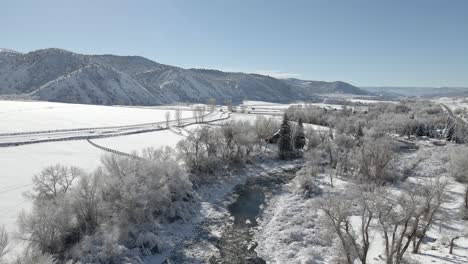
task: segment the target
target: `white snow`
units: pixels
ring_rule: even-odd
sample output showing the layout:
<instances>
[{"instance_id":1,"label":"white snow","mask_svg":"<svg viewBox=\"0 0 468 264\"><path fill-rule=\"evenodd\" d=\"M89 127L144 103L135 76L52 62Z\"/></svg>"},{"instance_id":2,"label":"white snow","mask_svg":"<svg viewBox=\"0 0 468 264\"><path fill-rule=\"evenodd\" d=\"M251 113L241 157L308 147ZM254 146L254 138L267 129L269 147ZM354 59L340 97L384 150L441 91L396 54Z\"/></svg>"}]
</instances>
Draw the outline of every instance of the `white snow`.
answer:
<instances>
[{"instance_id":1,"label":"white snow","mask_svg":"<svg viewBox=\"0 0 468 264\"><path fill-rule=\"evenodd\" d=\"M40 172L47 166L59 163L68 166L78 166L89 172L95 169L100 162L100 157L104 152L92 146L87 141L66 141L59 142L36 144L5 148L0 148L0 226L4 225L12 238L12 248L15 252L19 250L16 246L20 245L19 241L13 239L15 231L17 233L17 226L16 222L19 213L30 208L30 201L23 196L23 193L31 190L32 186L32 179L33 175Z\"/></svg>"},{"instance_id":2,"label":"white snow","mask_svg":"<svg viewBox=\"0 0 468 264\"><path fill-rule=\"evenodd\" d=\"M129 107L101 106L93 105L71 104L46 102L26 101L0 101L0 129L0 133L66 129L128 125L134 125L144 123L157 122L164 121L166 112L171 112L171 119L174 119L174 110ZM187 118L192 117L192 111L181 111L182 118Z\"/></svg>"},{"instance_id":3,"label":"white snow","mask_svg":"<svg viewBox=\"0 0 468 264\"><path fill-rule=\"evenodd\" d=\"M175 148L179 141L185 138L183 135L180 135L170 130L163 130L161 131L124 136L112 137L107 138L95 139L92 141L102 146L127 153L130 153L134 151L140 152L143 149L148 147L159 148L163 147L168 146Z\"/></svg>"},{"instance_id":4,"label":"white snow","mask_svg":"<svg viewBox=\"0 0 468 264\"><path fill-rule=\"evenodd\" d=\"M269 263L331 263L336 255L337 242L322 232L321 215L318 204L322 196L304 199L301 194L295 192L290 183L277 195L268 200L263 215L260 219L258 228L253 239L259 244L255 251ZM460 218L459 210L463 205L463 201L465 186L455 181L448 176L448 160L445 156L451 145L439 147L423 141L417 144L421 147L417 152L404 156L403 160L415 160L418 155L424 157L414 176L408 179L413 182L424 182L428 177L441 176L450 178L449 192L449 199L442 207L442 219L436 221L427 234L436 241L424 243L421 247L420 254L411 254L411 246L405 255L415 263L431 263L454 264L468 263L468 237L463 237L456 241L453 255L449 255L448 238L456 234L465 235L468 223ZM385 249L382 238L377 231L378 225L373 225L371 233L371 246L368 257L368 263L386 263L383 259ZM343 192L349 183L338 179L334 179L335 188L331 188L322 182L320 186L329 192ZM360 217L355 217L351 219L355 227L359 226ZM393 191L399 191L396 186Z\"/></svg>"}]
</instances>

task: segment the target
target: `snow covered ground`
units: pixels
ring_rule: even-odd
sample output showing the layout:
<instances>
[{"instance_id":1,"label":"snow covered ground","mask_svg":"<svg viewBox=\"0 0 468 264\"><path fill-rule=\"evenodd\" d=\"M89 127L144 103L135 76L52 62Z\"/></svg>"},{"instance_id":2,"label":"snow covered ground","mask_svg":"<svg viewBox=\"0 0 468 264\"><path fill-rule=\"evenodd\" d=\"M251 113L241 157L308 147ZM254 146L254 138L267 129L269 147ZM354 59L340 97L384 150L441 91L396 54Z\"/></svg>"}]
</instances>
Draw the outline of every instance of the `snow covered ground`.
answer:
<instances>
[{"instance_id":1,"label":"snow covered ground","mask_svg":"<svg viewBox=\"0 0 468 264\"><path fill-rule=\"evenodd\" d=\"M19 250L15 246L20 245L19 241L14 239L14 234L17 230L17 225L16 223L19 212L30 209L30 201L23 196L23 193L30 191L32 187L32 178L34 174L41 172L44 167L59 163L68 166L78 166L89 172L95 169L100 162L100 158L105 152L92 146L87 141L65 141L59 142L36 144L5 148L0 148L0 226L4 225L12 238L12 250Z\"/></svg>"},{"instance_id":2,"label":"snow covered ground","mask_svg":"<svg viewBox=\"0 0 468 264\"><path fill-rule=\"evenodd\" d=\"M219 251L212 242L220 239L224 230L233 224L233 220L228 210L228 205L234 202L236 198L233 193L235 187L244 184L250 179L266 176L265 175L277 173L297 167L297 164L292 164L287 161L274 161L270 160L260 165L248 165L246 168L227 172L227 174L219 178L211 184L205 185L196 192L199 197L196 206L198 209L193 218L187 222L176 222L164 225L161 235L161 239L166 242L162 253L146 258L146 264L158 264L169 258L175 263L186 263L197 264L210 263L209 259L214 256L219 257Z\"/></svg>"},{"instance_id":3,"label":"snow covered ground","mask_svg":"<svg viewBox=\"0 0 468 264\"><path fill-rule=\"evenodd\" d=\"M143 123L158 122L165 121L165 115L169 110L171 119L175 119L174 112L175 114L174 106L169 109L155 108L147 108L106 106L88 105L30 101L6 101L0 100L0 123L5 125L0 126L0 133L22 132L48 130L114 126L129 125L134 125ZM192 117L193 112L185 106L181 112L182 118L187 118Z\"/></svg>"},{"instance_id":4,"label":"snow covered ground","mask_svg":"<svg viewBox=\"0 0 468 264\"><path fill-rule=\"evenodd\" d=\"M378 100L366 99L348 98L347 101L353 102L357 102L365 104L383 103L387 103L396 104L400 102L396 101L390 101Z\"/></svg>"},{"instance_id":5,"label":"snow covered ground","mask_svg":"<svg viewBox=\"0 0 468 264\"><path fill-rule=\"evenodd\" d=\"M259 245L256 249L259 255L269 263L332 263L333 259L337 254L336 249L337 244L323 229L323 219L318 205L324 195L320 195L312 198L304 198L302 194L297 192L293 182L284 186L281 193L268 200L258 228L254 238ZM423 244L419 254L412 254L410 249L406 255L413 263L431 263L454 264L468 263L468 237L463 237L457 240L453 255L449 254L448 239L456 234L462 235L466 233L467 223L460 218L459 210L463 205L463 201L465 186L455 181L448 174L448 154L453 145L449 144L445 146L435 146L427 141L421 141L417 144L421 147L417 152L405 155L402 159L408 161L414 161L419 157L423 157L422 161L417 167L413 175L408 180L415 182L423 182L430 178L437 176L449 178L448 200L442 206L441 217L434 224L428 233L429 240ZM385 255L384 250L383 239L377 231L378 225L374 225L371 234L371 246L368 258L368 263L386 263L381 257ZM321 176L320 185L325 193L339 193L344 191L346 187L350 182L334 179L334 189L327 182L327 177ZM359 221L359 217L353 220Z\"/></svg>"},{"instance_id":6,"label":"snow covered ground","mask_svg":"<svg viewBox=\"0 0 468 264\"><path fill-rule=\"evenodd\" d=\"M47 166L58 164L80 167L89 172L97 168L100 163L101 156L108 153L91 145L85 140L74 140L72 141L60 141L0 148L0 226L5 226L12 238L17 230L17 218L20 211L30 209L30 202L22 194L32 189L32 177ZM0 132L17 132L87 127L114 126L129 125L148 122L164 122L166 112L171 111L171 119L175 118L174 113L178 106L137 108L139 107L100 106L28 101L0 101L0 128ZM165 146L175 147L178 141L184 138L190 131L199 125L192 125L185 128L175 128L154 132L106 138L94 139L94 142L106 147L128 153L139 151L147 147L159 148ZM192 118L191 106L181 106L182 118ZM18 240L12 239L12 251L16 252L22 247ZM216 112L205 119L224 117L223 113ZM64 135L68 135L72 132L63 132Z\"/></svg>"},{"instance_id":7,"label":"snow covered ground","mask_svg":"<svg viewBox=\"0 0 468 264\"><path fill-rule=\"evenodd\" d=\"M185 138L184 136L176 133L176 131L168 130L163 130L161 131L124 136L112 137L107 138L95 139L92 141L102 146L106 147L127 153L131 153L134 151L140 152L142 149L150 147L157 148L168 146L175 148L177 143L181 140Z\"/></svg>"},{"instance_id":8,"label":"snow covered ground","mask_svg":"<svg viewBox=\"0 0 468 264\"><path fill-rule=\"evenodd\" d=\"M255 101L244 101L242 105L240 105L246 107L246 111L249 111L255 113L260 113L264 112L268 113L273 112L278 112L283 111L291 106L303 106L308 105L315 106L323 108L332 109L342 109L342 105L338 105L321 103L306 103L302 102L287 104L273 103L269 102Z\"/></svg>"}]
</instances>

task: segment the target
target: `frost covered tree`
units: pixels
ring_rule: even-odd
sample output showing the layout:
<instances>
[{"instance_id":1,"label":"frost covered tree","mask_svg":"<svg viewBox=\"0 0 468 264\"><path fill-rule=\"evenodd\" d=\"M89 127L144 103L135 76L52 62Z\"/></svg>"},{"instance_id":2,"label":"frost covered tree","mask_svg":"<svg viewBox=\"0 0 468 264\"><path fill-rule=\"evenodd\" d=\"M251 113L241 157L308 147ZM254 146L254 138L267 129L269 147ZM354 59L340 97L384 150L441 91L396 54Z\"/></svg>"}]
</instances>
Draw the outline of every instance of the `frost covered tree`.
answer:
<instances>
[{"instance_id":1,"label":"frost covered tree","mask_svg":"<svg viewBox=\"0 0 468 264\"><path fill-rule=\"evenodd\" d=\"M165 114L166 128L169 128L170 116L170 111L167 111Z\"/></svg>"},{"instance_id":2,"label":"frost covered tree","mask_svg":"<svg viewBox=\"0 0 468 264\"><path fill-rule=\"evenodd\" d=\"M280 128L279 135L279 140L278 145L279 155L280 159L287 159L291 157L293 148L291 140L291 129L290 124L288 118L286 114L284 114L282 123Z\"/></svg>"},{"instance_id":3,"label":"frost covered tree","mask_svg":"<svg viewBox=\"0 0 468 264\"><path fill-rule=\"evenodd\" d=\"M331 229L338 237L345 255L347 264L353 264L356 257L364 264L367 263L367 256L371 245L370 232L370 227L373 220L377 218L376 209L376 194L360 190L351 192L349 197L332 197L325 200L320 207L329 221ZM361 221L353 223L350 218L359 216Z\"/></svg>"},{"instance_id":4,"label":"frost covered tree","mask_svg":"<svg viewBox=\"0 0 468 264\"><path fill-rule=\"evenodd\" d=\"M50 254L42 252L36 247L32 246L28 246L30 247L25 248L15 259L13 263L18 264L48 264L57 263L57 259L55 258Z\"/></svg>"},{"instance_id":5,"label":"frost covered tree","mask_svg":"<svg viewBox=\"0 0 468 264\"><path fill-rule=\"evenodd\" d=\"M226 99L224 100L224 104L227 108L227 111L232 112L233 110L232 100L228 99Z\"/></svg>"},{"instance_id":6,"label":"frost covered tree","mask_svg":"<svg viewBox=\"0 0 468 264\"><path fill-rule=\"evenodd\" d=\"M450 160L450 168L449 170L451 175L458 181L467 184L468 182L468 147L464 146L458 146L451 149ZM468 209L468 186L465 186L465 192L464 203L465 209Z\"/></svg>"},{"instance_id":7,"label":"frost covered tree","mask_svg":"<svg viewBox=\"0 0 468 264\"><path fill-rule=\"evenodd\" d=\"M387 137L379 137L377 138L367 137L361 146L357 151L356 156L356 164L359 173L362 179L375 182L395 181L393 174L390 173L391 162L396 158L394 149L395 149L394 145L391 139Z\"/></svg>"},{"instance_id":8,"label":"frost covered tree","mask_svg":"<svg viewBox=\"0 0 468 264\"><path fill-rule=\"evenodd\" d=\"M84 174L82 170L76 167L67 167L57 164L58 165L46 167L42 172L38 174L33 177L33 189L36 196L39 197L49 199L54 198L61 194L65 194L69 189L73 182L80 176Z\"/></svg>"},{"instance_id":9,"label":"frost covered tree","mask_svg":"<svg viewBox=\"0 0 468 264\"><path fill-rule=\"evenodd\" d=\"M267 147L267 139L271 137L274 133L278 131L279 127L278 121L277 123L276 120L277 119L269 118L264 117L266 116L258 115L255 121L255 129L256 139L259 145L261 150L263 149L265 151Z\"/></svg>"},{"instance_id":10,"label":"frost covered tree","mask_svg":"<svg viewBox=\"0 0 468 264\"><path fill-rule=\"evenodd\" d=\"M216 100L215 98L211 98L207 100L207 104L210 111L214 111L216 106Z\"/></svg>"},{"instance_id":11,"label":"frost covered tree","mask_svg":"<svg viewBox=\"0 0 468 264\"><path fill-rule=\"evenodd\" d=\"M101 198L100 193L102 185L100 178L102 176L100 168L92 174L81 176L76 188L72 192L73 195L72 204L81 232L88 235L93 233L97 228L100 223L101 214L100 210L104 209L101 206Z\"/></svg>"},{"instance_id":12,"label":"frost covered tree","mask_svg":"<svg viewBox=\"0 0 468 264\"><path fill-rule=\"evenodd\" d=\"M0 263L3 263L2 260L5 255L9 252L8 245L9 247L9 237L7 232L4 227L3 225L0 229Z\"/></svg>"},{"instance_id":13,"label":"frost covered tree","mask_svg":"<svg viewBox=\"0 0 468 264\"><path fill-rule=\"evenodd\" d=\"M384 237L386 261L387 264L398 264L403 263L404 256L412 243L413 245L413 253L418 253L419 246L426 237L426 233L436 218L435 217L439 212L440 207L444 200L446 188L446 182L436 179L428 184L426 183L421 186L412 186L408 185L404 186L400 194L393 194L389 191L384 189L380 189L379 194L376 200L378 204L377 209L378 222Z\"/></svg>"},{"instance_id":14,"label":"frost covered tree","mask_svg":"<svg viewBox=\"0 0 468 264\"><path fill-rule=\"evenodd\" d=\"M175 118L178 126L182 125L181 124L181 112L180 108L177 108L175 111Z\"/></svg>"},{"instance_id":15,"label":"frost covered tree","mask_svg":"<svg viewBox=\"0 0 468 264\"><path fill-rule=\"evenodd\" d=\"M298 150L302 150L304 148L306 141L306 140L302 119L299 119L294 136L293 141L294 139L294 148Z\"/></svg>"}]
</instances>

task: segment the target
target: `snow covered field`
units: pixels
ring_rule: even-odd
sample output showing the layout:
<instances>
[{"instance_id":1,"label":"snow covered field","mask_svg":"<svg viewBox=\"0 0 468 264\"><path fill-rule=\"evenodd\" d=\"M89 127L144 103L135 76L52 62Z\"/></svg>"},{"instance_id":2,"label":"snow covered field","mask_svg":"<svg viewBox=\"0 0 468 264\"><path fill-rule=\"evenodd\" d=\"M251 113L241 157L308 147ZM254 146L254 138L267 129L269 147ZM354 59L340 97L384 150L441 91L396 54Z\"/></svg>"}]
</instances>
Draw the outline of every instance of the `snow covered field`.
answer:
<instances>
[{"instance_id":1,"label":"snow covered field","mask_svg":"<svg viewBox=\"0 0 468 264\"><path fill-rule=\"evenodd\" d=\"M140 152L142 149L150 147L159 148L167 146L175 148L177 143L181 140L185 138L184 136L176 133L176 131L168 130L163 130L161 131L146 133L124 136L112 137L92 140L96 143L102 146L106 147L127 153L131 153L134 151Z\"/></svg>"},{"instance_id":2,"label":"snow covered field","mask_svg":"<svg viewBox=\"0 0 468 264\"><path fill-rule=\"evenodd\" d=\"M287 104L273 103L269 102L257 101L244 101L242 105L241 106L245 107L247 112L248 111L255 113L260 113L264 112L268 113L273 112L280 112L285 110L291 106L303 106L308 105L315 106L323 108L332 109L342 109L342 105L329 104L323 103L306 103L302 102Z\"/></svg>"},{"instance_id":3,"label":"snow covered field","mask_svg":"<svg viewBox=\"0 0 468 264\"><path fill-rule=\"evenodd\" d=\"M468 108L468 98L460 97L452 98L446 97L442 97L435 100L434 101L445 105L451 109L453 111L457 110L458 109L463 110Z\"/></svg>"},{"instance_id":4,"label":"snow covered field","mask_svg":"<svg viewBox=\"0 0 468 264\"><path fill-rule=\"evenodd\" d=\"M45 143L4 148L0 148L0 226L4 226L13 238L17 228L16 222L19 213L23 210L27 210L30 206L30 201L23 196L23 193L30 191L32 187L32 179L33 175L41 172L44 167L60 163L67 166L77 166L89 172L95 169L100 162L100 158L105 152L92 146L87 141L65 141L59 142ZM19 242L13 239L12 243L14 248Z\"/></svg>"},{"instance_id":5,"label":"snow covered field","mask_svg":"<svg viewBox=\"0 0 468 264\"><path fill-rule=\"evenodd\" d=\"M170 112L171 119L174 119L175 108L165 109L161 107L155 108L121 107L117 106L106 106L71 104L46 102L28 101L0 101L0 123L5 125L0 126L0 133L36 131L46 130L69 129L129 125L134 125L143 123L158 122L165 121L165 116L166 112ZM186 107L181 112L181 118L188 118L192 117L193 112Z\"/></svg>"},{"instance_id":6,"label":"snow covered field","mask_svg":"<svg viewBox=\"0 0 468 264\"><path fill-rule=\"evenodd\" d=\"M75 140L73 141L60 141L0 148L0 226L5 226L12 238L17 231L17 216L23 210L27 210L30 206L30 202L22 195L32 189L32 177L46 167L60 163L66 166L76 166L90 172L98 167L101 156L108 153L91 145L85 140ZM166 112L171 111L171 119L175 118L174 113L178 106L140 108L136 107L118 107L54 103L27 101L0 101L0 128L0 132L17 132L88 127L115 126L164 121ZM157 148L167 146L175 147L178 141L184 138L188 130L198 127L194 125L183 129L172 128L167 130L123 136L95 139L95 143L113 149L128 153L139 151L147 147ZM181 106L182 118L192 118L191 106ZM12 251L18 251L19 241L13 239ZM215 113L211 118L218 118L223 115Z\"/></svg>"}]
</instances>

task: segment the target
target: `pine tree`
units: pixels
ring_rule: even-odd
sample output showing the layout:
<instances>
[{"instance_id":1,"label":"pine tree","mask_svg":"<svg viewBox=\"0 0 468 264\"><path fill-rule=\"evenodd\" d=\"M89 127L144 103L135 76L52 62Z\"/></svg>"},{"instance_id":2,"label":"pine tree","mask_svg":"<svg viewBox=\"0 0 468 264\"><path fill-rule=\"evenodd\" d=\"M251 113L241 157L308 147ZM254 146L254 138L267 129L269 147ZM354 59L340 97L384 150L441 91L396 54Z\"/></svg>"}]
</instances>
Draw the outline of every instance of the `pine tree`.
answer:
<instances>
[{"instance_id":1,"label":"pine tree","mask_svg":"<svg viewBox=\"0 0 468 264\"><path fill-rule=\"evenodd\" d=\"M359 123L357 128L356 137L358 139L362 139L360 138L364 137L364 135L363 128L361 123Z\"/></svg>"},{"instance_id":2,"label":"pine tree","mask_svg":"<svg viewBox=\"0 0 468 264\"><path fill-rule=\"evenodd\" d=\"M302 119L299 119L298 125L294 136L294 148L300 150L301 150L304 148L306 139L305 140L305 135Z\"/></svg>"},{"instance_id":3,"label":"pine tree","mask_svg":"<svg viewBox=\"0 0 468 264\"><path fill-rule=\"evenodd\" d=\"M283 118L283 119L279 134L279 157L282 159L287 159L287 158L291 157L292 153L291 134L291 129L286 113Z\"/></svg>"}]
</instances>

